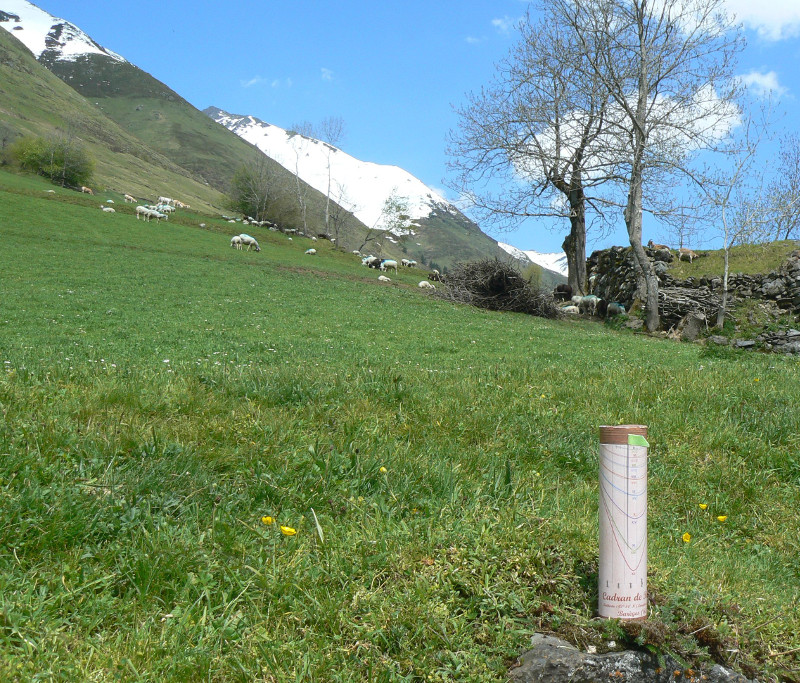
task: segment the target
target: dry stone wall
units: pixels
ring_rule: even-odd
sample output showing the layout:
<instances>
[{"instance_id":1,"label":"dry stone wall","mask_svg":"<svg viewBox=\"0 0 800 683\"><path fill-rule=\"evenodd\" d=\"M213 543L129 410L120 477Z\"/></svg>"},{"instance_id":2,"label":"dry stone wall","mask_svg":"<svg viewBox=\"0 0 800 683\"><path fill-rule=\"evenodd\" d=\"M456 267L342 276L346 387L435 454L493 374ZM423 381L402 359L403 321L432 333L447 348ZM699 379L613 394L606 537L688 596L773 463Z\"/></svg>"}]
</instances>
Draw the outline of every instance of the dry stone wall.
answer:
<instances>
[{"instance_id":1,"label":"dry stone wall","mask_svg":"<svg viewBox=\"0 0 800 683\"><path fill-rule=\"evenodd\" d=\"M659 311L664 328L676 327L691 314L703 314L709 321L714 319L722 301L722 277L690 277L680 281L670 275L668 264L676 257L667 250L644 248L651 260L660 284ZM752 298L773 302L781 309L800 314L800 250L794 250L777 270L766 274L748 275L736 272L729 275L729 292L731 307L736 300ZM634 302L637 286L631 247L613 247L609 249L593 252L587 261L587 269L592 292L609 302L617 301L629 308ZM795 329L784 333L773 332L758 338L769 348L787 346L786 351L800 352L800 335Z\"/></svg>"}]
</instances>

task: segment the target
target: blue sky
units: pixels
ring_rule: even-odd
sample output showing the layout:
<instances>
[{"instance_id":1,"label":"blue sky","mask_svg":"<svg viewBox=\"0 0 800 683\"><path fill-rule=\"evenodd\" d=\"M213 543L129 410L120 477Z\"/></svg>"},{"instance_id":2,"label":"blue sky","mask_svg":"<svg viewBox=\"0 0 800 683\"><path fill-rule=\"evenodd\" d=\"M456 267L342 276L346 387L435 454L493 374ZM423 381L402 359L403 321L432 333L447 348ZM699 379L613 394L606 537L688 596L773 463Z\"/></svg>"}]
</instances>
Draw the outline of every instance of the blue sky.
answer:
<instances>
[{"instance_id":1,"label":"blue sky","mask_svg":"<svg viewBox=\"0 0 800 683\"><path fill-rule=\"evenodd\" d=\"M445 136L458 123L452 109L469 93L490 82L496 64L515 42L514 22L526 12L527 3L519 0L402 1L326 0L239 0L229 3L175 1L33 0L42 9L77 25L103 46L118 53L174 89L200 110L212 104L231 113L251 115L284 128L306 121L316 125L326 117L341 117L346 127L341 149L362 160L400 166L441 191L447 174ZM782 116L776 126L800 133L800 0L726 0L747 27L748 48L740 58L740 74L749 76L754 88L769 87L780 96ZM491 235L518 248L547 252L559 250L566 227L550 222L528 223L514 232ZM628 244L623 228L589 245L589 250L615 244ZM645 224L645 238L663 239L658 229Z\"/></svg>"}]
</instances>

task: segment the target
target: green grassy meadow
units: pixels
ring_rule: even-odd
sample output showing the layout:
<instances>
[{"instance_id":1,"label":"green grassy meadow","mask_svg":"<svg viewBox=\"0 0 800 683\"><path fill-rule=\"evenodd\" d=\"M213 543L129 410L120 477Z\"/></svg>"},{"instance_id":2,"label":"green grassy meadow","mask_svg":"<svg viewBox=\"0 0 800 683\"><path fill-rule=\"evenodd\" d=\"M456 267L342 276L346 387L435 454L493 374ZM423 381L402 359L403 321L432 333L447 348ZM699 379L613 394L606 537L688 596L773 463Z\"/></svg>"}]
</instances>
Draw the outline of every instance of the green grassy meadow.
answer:
<instances>
[{"instance_id":1,"label":"green grassy meadow","mask_svg":"<svg viewBox=\"0 0 800 683\"><path fill-rule=\"evenodd\" d=\"M796 359L685 344L617 331L600 323L492 313L436 300L415 287L423 272L401 272L386 286L355 257L319 240L316 257L303 254L312 242L251 227L262 252L233 251L228 238L243 228L184 211L167 223L141 222L117 199L116 214L102 214L96 200L61 191L46 195L47 183L0 174L0 681L501 681L536 631L559 634L580 647L637 646L671 653L689 666L716 660L763 681L800 681L800 370ZM649 517L650 619L635 626L596 618L598 425L641 423L650 426Z\"/></svg>"}]
</instances>

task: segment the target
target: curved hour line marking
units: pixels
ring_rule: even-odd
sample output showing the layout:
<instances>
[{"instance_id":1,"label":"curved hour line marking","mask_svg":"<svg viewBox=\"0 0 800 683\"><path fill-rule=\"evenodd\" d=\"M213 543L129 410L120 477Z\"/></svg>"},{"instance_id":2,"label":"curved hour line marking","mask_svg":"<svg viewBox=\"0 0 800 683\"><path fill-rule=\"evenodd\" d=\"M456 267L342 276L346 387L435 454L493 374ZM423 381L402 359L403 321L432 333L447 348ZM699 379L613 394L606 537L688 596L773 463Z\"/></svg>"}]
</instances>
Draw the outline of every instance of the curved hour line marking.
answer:
<instances>
[{"instance_id":1,"label":"curved hour line marking","mask_svg":"<svg viewBox=\"0 0 800 683\"><path fill-rule=\"evenodd\" d=\"M608 494L601 485L601 491L606 499L610 500L613 506L627 518L634 520L638 520L645 516L646 512L646 506L639 515L633 515L629 514L626 510L624 510L614 501L613 497Z\"/></svg>"},{"instance_id":2,"label":"curved hour line marking","mask_svg":"<svg viewBox=\"0 0 800 683\"><path fill-rule=\"evenodd\" d=\"M635 567L629 563L624 550L619 539L622 538L622 534L616 525L604 500L603 501L607 518L611 524L612 536L625 564L631 572L636 573L644 557L644 551L646 548L646 542L641 545L639 549L639 560L635 566ZM629 550L633 550L624 538L622 542Z\"/></svg>"}]
</instances>

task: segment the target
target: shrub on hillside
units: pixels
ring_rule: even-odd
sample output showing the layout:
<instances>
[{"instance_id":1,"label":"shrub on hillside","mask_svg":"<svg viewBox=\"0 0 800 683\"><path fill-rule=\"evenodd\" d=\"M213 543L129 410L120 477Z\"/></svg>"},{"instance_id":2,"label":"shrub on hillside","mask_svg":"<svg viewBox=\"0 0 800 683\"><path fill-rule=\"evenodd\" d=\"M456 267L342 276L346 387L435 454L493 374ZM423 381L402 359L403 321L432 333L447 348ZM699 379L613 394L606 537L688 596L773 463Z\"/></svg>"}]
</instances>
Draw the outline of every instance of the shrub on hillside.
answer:
<instances>
[{"instance_id":1,"label":"shrub on hillside","mask_svg":"<svg viewBox=\"0 0 800 683\"><path fill-rule=\"evenodd\" d=\"M495 311L520 312L547 318L557 318L558 311L551 293L534 287L510 264L496 259L482 260L456 264L448 273L446 279L447 287L438 290L438 295L443 298Z\"/></svg>"},{"instance_id":2,"label":"shrub on hillside","mask_svg":"<svg viewBox=\"0 0 800 683\"><path fill-rule=\"evenodd\" d=\"M85 149L71 138L64 136L55 136L48 138L33 136L26 136L15 141L10 148L11 155L21 169L47 177L62 186L78 187L89 183L94 169L94 161Z\"/></svg>"}]
</instances>

